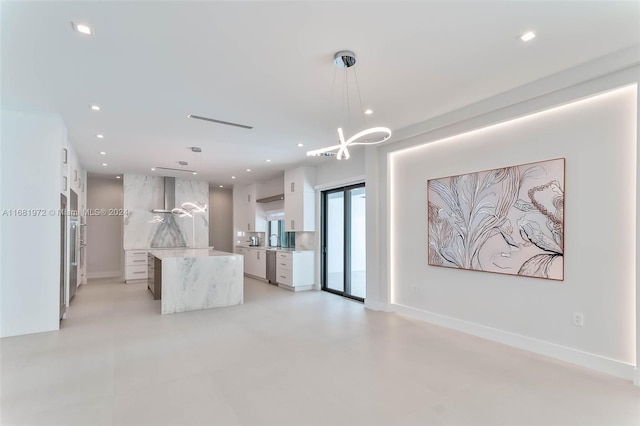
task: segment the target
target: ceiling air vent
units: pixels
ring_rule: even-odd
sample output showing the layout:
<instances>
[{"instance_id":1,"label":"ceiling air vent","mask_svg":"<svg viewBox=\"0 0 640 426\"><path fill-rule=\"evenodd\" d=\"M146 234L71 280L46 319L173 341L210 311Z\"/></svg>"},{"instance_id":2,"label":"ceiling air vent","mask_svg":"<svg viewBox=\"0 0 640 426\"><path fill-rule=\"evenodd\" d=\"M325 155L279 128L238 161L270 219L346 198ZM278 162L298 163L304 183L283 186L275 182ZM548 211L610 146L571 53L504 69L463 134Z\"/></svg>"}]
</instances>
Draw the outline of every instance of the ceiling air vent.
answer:
<instances>
[{"instance_id":1,"label":"ceiling air vent","mask_svg":"<svg viewBox=\"0 0 640 426\"><path fill-rule=\"evenodd\" d=\"M207 121L220 124L238 127L247 129L251 129L254 127L250 126L236 123L224 121L206 117L189 114L188 117L190 118Z\"/></svg>"}]
</instances>

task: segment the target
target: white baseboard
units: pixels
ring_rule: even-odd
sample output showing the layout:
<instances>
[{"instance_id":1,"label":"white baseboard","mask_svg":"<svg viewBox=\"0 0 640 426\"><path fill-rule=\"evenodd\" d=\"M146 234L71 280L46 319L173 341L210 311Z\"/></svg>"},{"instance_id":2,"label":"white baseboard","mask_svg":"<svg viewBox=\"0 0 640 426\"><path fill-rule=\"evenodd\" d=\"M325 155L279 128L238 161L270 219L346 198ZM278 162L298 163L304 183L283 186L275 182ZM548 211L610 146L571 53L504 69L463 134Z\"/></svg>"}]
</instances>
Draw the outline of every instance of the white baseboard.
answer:
<instances>
[{"instance_id":1,"label":"white baseboard","mask_svg":"<svg viewBox=\"0 0 640 426\"><path fill-rule=\"evenodd\" d=\"M87 273L87 279L103 278L120 277L123 275L122 271L117 271L95 272Z\"/></svg>"},{"instance_id":2,"label":"white baseboard","mask_svg":"<svg viewBox=\"0 0 640 426\"><path fill-rule=\"evenodd\" d=\"M390 306L388 303L370 300L371 299L365 299L365 308L370 309L376 311L390 312Z\"/></svg>"},{"instance_id":3,"label":"white baseboard","mask_svg":"<svg viewBox=\"0 0 640 426\"><path fill-rule=\"evenodd\" d=\"M263 282L268 283L268 281L266 278L262 278L245 272L244 275L246 277L247 277Z\"/></svg>"},{"instance_id":4,"label":"white baseboard","mask_svg":"<svg viewBox=\"0 0 640 426\"><path fill-rule=\"evenodd\" d=\"M289 286L285 284L278 283L278 287L287 290L294 292L306 291L313 290L313 285L305 286L297 286L295 287Z\"/></svg>"},{"instance_id":5,"label":"white baseboard","mask_svg":"<svg viewBox=\"0 0 640 426\"><path fill-rule=\"evenodd\" d=\"M390 304L391 311L406 316L433 324L456 330L546 356L577 365L609 374L623 379L632 380L638 385L640 381L639 373L635 366L608 358L552 343L485 326L450 317L397 304Z\"/></svg>"}]
</instances>

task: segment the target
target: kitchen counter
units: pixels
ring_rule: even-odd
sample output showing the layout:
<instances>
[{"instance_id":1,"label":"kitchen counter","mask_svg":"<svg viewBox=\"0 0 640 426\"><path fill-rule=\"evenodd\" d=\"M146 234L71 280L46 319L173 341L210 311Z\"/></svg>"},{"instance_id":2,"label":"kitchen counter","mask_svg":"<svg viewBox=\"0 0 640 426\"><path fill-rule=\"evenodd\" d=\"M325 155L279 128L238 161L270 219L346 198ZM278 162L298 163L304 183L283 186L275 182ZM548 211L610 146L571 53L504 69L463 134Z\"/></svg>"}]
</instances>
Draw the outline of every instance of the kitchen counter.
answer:
<instances>
[{"instance_id":1,"label":"kitchen counter","mask_svg":"<svg viewBox=\"0 0 640 426\"><path fill-rule=\"evenodd\" d=\"M269 250L273 251L290 252L301 252L314 251L312 250L304 250L292 248L271 247L267 246L246 246L238 245L235 247L240 248L254 249Z\"/></svg>"},{"instance_id":2,"label":"kitchen counter","mask_svg":"<svg viewBox=\"0 0 640 426\"><path fill-rule=\"evenodd\" d=\"M146 247L142 248L128 249L129 250L154 251L163 250L172 250L193 249L213 249L213 247L193 247L182 246L178 247Z\"/></svg>"},{"instance_id":3,"label":"kitchen counter","mask_svg":"<svg viewBox=\"0 0 640 426\"><path fill-rule=\"evenodd\" d=\"M241 255L219 251L209 248L196 249L150 250L148 254L154 258L154 268L159 270L154 272L159 282L154 282L152 290L156 298L159 289L161 302L161 313L166 314L243 304L243 259Z\"/></svg>"},{"instance_id":4,"label":"kitchen counter","mask_svg":"<svg viewBox=\"0 0 640 426\"><path fill-rule=\"evenodd\" d=\"M212 248L194 248L190 249L175 249L149 250L149 254L150 254L160 259L171 258L185 258L198 257L221 256L235 256L235 254L216 250Z\"/></svg>"}]
</instances>

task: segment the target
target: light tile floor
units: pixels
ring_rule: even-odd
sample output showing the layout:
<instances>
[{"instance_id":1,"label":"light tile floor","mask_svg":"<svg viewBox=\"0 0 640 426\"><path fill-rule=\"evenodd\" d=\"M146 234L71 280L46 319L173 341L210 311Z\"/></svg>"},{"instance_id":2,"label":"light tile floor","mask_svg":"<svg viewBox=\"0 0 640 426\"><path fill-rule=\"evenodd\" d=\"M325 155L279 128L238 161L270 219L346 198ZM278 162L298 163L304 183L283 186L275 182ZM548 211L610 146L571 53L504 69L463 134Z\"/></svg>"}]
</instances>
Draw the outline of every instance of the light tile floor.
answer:
<instances>
[{"instance_id":1,"label":"light tile floor","mask_svg":"<svg viewBox=\"0 0 640 426\"><path fill-rule=\"evenodd\" d=\"M125 284L98 279L80 288L60 331L0 340L1 425L231 425L239 424L314 425L640 425L640 389L622 380L464 334L385 313L366 310L362 304L324 292L292 293L252 279L245 279L245 304L241 306L161 316L159 301L153 301L144 284Z\"/></svg>"}]
</instances>

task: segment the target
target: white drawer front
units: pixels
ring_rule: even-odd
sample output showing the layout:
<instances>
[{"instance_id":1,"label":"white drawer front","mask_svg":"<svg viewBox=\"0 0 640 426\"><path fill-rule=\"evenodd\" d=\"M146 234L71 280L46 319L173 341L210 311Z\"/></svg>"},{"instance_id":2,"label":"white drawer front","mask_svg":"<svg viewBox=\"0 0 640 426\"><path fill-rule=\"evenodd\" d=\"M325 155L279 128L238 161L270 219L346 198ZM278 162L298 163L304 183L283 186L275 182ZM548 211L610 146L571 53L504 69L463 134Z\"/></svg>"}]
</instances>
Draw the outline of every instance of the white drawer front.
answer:
<instances>
[{"instance_id":1,"label":"white drawer front","mask_svg":"<svg viewBox=\"0 0 640 426\"><path fill-rule=\"evenodd\" d=\"M145 255L145 256L149 253L145 250L128 250L125 252L127 257L132 256Z\"/></svg>"},{"instance_id":2,"label":"white drawer front","mask_svg":"<svg viewBox=\"0 0 640 426\"><path fill-rule=\"evenodd\" d=\"M293 268L293 262L291 259L277 258L276 260L277 264L276 265L278 270L282 269L291 271Z\"/></svg>"},{"instance_id":3,"label":"white drawer front","mask_svg":"<svg viewBox=\"0 0 640 426\"><path fill-rule=\"evenodd\" d=\"M131 266L140 265L146 265L148 261L148 258L146 254L144 255L131 255L126 257L126 265L133 265Z\"/></svg>"},{"instance_id":4,"label":"white drawer front","mask_svg":"<svg viewBox=\"0 0 640 426\"><path fill-rule=\"evenodd\" d=\"M277 282L284 285L293 286L292 271L288 270L278 270L277 273Z\"/></svg>"},{"instance_id":5,"label":"white drawer front","mask_svg":"<svg viewBox=\"0 0 640 426\"><path fill-rule=\"evenodd\" d=\"M126 268L125 280L140 279L147 279L148 268L146 264L142 265L134 265L136 266L128 265L127 264Z\"/></svg>"},{"instance_id":6,"label":"white drawer front","mask_svg":"<svg viewBox=\"0 0 640 426\"><path fill-rule=\"evenodd\" d=\"M277 260L284 259L292 260L293 256L293 253L289 252L284 252L278 251L277 254Z\"/></svg>"}]
</instances>

